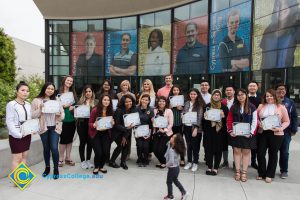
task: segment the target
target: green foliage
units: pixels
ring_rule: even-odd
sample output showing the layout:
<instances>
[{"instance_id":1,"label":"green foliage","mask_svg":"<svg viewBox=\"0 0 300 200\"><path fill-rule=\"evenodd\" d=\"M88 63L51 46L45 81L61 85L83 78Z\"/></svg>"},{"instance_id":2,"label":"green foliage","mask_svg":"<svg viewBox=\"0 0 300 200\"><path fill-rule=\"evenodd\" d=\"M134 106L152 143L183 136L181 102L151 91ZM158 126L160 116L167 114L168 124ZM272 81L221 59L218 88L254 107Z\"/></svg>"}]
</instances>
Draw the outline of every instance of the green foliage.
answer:
<instances>
[{"instance_id":1,"label":"green foliage","mask_svg":"<svg viewBox=\"0 0 300 200\"><path fill-rule=\"evenodd\" d=\"M15 46L13 41L10 37L5 34L3 28L0 28L0 80L3 80L7 82L5 83L13 83L15 78L16 73L15 58L16 60L15 51Z\"/></svg>"}]
</instances>

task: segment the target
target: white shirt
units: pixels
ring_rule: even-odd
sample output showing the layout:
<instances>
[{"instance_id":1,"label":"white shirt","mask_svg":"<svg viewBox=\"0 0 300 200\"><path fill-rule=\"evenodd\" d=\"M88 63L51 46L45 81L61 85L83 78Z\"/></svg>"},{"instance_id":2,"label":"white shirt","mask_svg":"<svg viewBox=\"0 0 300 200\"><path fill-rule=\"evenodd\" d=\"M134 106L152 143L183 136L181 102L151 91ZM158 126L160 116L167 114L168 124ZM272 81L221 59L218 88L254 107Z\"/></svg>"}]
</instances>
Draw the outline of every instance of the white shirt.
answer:
<instances>
[{"instance_id":1,"label":"white shirt","mask_svg":"<svg viewBox=\"0 0 300 200\"><path fill-rule=\"evenodd\" d=\"M170 57L166 50L158 46L153 51L150 47L148 50L145 60L144 69L144 74L142 75L165 75L170 73Z\"/></svg>"},{"instance_id":2,"label":"white shirt","mask_svg":"<svg viewBox=\"0 0 300 200\"><path fill-rule=\"evenodd\" d=\"M206 104L210 103L211 98L211 94L209 93L204 94L204 93L201 92L202 97L204 100Z\"/></svg>"},{"instance_id":3,"label":"white shirt","mask_svg":"<svg viewBox=\"0 0 300 200\"><path fill-rule=\"evenodd\" d=\"M226 99L227 103L227 106L229 110L230 110L230 109L232 106L234 102L234 98L233 98L230 100Z\"/></svg>"},{"instance_id":4,"label":"white shirt","mask_svg":"<svg viewBox=\"0 0 300 200\"><path fill-rule=\"evenodd\" d=\"M273 115L275 115L275 112L276 108L275 104L266 104L266 107L263 113L263 118Z\"/></svg>"}]
</instances>

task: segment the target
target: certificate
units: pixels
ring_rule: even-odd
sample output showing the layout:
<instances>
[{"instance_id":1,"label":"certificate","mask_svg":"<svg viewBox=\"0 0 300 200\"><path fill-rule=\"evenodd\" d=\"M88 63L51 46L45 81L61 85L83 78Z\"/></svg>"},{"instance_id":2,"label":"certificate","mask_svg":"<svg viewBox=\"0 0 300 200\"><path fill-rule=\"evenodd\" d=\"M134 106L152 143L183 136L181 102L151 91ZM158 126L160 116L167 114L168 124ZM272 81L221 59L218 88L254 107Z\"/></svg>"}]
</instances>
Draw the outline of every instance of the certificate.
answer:
<instances>
[{"instance_id":1,"label":"certificate","mask_svg":"<svg viewBox=\"0 0 300 200\"><path fill-rule=\"evenodd\" d=\"M66 105L75 103L75 101L74 97L73 92L67 92L59 95L59 98L62 103L62 105Z\"/></svg>"},{"instance_id":2,"label":"certificate","mask_svg":"<svg viewBox=\"0 0 300 200\"><path fill-rule=\"evenodd\" d=\"M205 115L204 113L204 118L207 120L216 122L220 122L221 120L221 114L222 110L220 109L213 109L207 108Z\"/></svg>"},{"instance_id":3,"label":"certificate","mask_svg":"<svg viewBox=\"0 0 300 200\"><path fill-rule=\"evenodd\" d=\"M250 129L250 123L242 123L234 122L233 125L233 133L238 136L242 136L249 135L251 134Z\"/></svg>"},{"instance_id":4,"label":"certificate","mask_svg":"<svg viewBox=\"0 0 300 200\"><path fill-rule=\"evenodd\" d=\"M273 115L269 116L262 120L263 131L264 130L271 130L273 128L277 128L281 127L281 123L279 118L278 115Z\"/></svg>"},{"instance_id":5,"label":"certificate","mask_svg":"<svg viewBox=\"0 0 300 200\"><path fill-rule=\"evenodd\" d=\"M169 97L170 101L170 103L171 107L184 106L184 97L183 95L179 95L177 96L171 96Z\"/></svg>"},{"instance_id":6,"label":"certificate","mask_svg":"<svg viewBox=\"0 0 300 200\"><path fill-rule=\"evenodd\" d=\"M90 116L90 106L86 105L75 105L74 113L74 117L77 118L89 118Z\"/></svg>"},{"instance_id":7,"label":"certificate","mask_svg":"<svg viewBox=\"0 0 300 200\"><path fill-rule=\"evenodd\" d=\"M197 122L197 112L187 112L187 113L183 115L182 119L182 123L185 124L196 124Z\"/></svg>"},{"instance_id":8,"label":"certificate","mask_svg":"<svg viewBox=\"0 0 300 200\"><path fill-rule=\"evenodd\" d=\"M155 99L157 98L153 97L150 97L150 102L149 106L151 107L155 107Z\"/></svg>"},{"instance_id":9,"label":"certificate","mask_svg":"<svg viewBox=\"0 0 300 200\"><path fill-rule=\"evenodd\" d=\"M141 125L134 128L135 138L136 136L136 138L149 136L150 134L150 132L149 125Z\"/></svg>"},{"instance_id":10,"label":"certificate","mask_svg":"<svg viewBox=\"0 0 300 200\"><path fill-rule=\"evenodd\" d=\"M115 112L117 110L118 100L119 99L112 99L113 109Z\"/></svg>"},{"instance_id":11,"label":"certificate","mask_svg":"<svg viewBox=\"0 0 300 200\"><path fill-rule=\"evenodd\" d=\"M112 116L109 116L105 117L98 117L96 120L96 129L100 131L107 130L107 129L111 129L112 127L112 118L113 120Z\"/></svg>"},{"instance_id":12,"label":"certificate","mask_svg":"<svg viewBox=\"0 0 300 200\"><path fill-rule=\"evenodd\" d=\"M23 137L24 137L31 134L40 132L40 126L39 119L32 119L25 121L21 126L21 132Z\"/></svg>"},{"instance_id":13,"label":"certificate","mask_svg":"<svg viewBox=\"0 0 300 200\"><path fill-rule=\"evenodd\" d=\"M168 124L168 120L167 118L162 116L157 116L159 117L154 118L153 125L153 127L160 128L167 128Z\"/></svg>"},{"instance_id":14,"label":"certificate","mask_svg":"<svg viewBox=\"0 0 300 200\"><path fill-rule=\"evenodd\" d=\"M133 125L134 126L138 125L140 124L140 120L139 113L137 112L135 113L127 114L123 115L124 122L124 126L127 127L129 127L132 123Z\"/></svg>"},{"instance_id":15,"label":"certificate","mask_svg":"<svg viewBox=\"0 0 300 200\"><path fill-rule=\"evenodd\" d=\"M47 101L43 104L42 113L59 113L60 111L60 102L56 100L49 100Z\"/></svg>"}]
</instances>

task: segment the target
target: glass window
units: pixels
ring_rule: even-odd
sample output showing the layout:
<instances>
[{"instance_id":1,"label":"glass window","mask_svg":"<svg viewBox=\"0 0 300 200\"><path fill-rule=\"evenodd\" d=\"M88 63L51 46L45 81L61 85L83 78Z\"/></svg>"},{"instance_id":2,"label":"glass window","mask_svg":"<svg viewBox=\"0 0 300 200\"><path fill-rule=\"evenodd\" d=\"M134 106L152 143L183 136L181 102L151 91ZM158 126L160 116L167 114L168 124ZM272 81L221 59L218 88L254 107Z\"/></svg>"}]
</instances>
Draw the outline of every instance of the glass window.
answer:
<instances>
[{"instance_id":1,"label":"glass window","mask_svg":"<svg viewBox=\"0 0 300 200\"><path fill-rule=\"evenodd\" d=\"M68 75L69 73L69 67L67 66L53 66L53 75Z\"/></svg>"},{"instance_id":2,"label":"glass window","mask_svg":"<svg viewBox=\"0 0 300 200\"><path fill-rule=\"evenodd\" d=\"M49 54L52 55L69 55L69 52L65 50L67 49L64 48L64 46L50 46L49 49Z\"/></svg>"},{"instance_id":3,"label":"glass window","mask_svg":"<svg viewBox=\"0 0 300 200\"><path fill-rule=\"evenodd\" d=\"M50 65L69 65L69 56L51 56L49 62Z\"/></svg>"},{"instance_id":4,"label":"glass window","mask_svg":"<svg viewBox=\"0 0 300 200\"><path fill-rule=\"evenodd\" d=\"M222 1L218 0L212 0L212 12L215 12L225 9L229 7L229 4L230 0L220 0Z\"/></svg>"},{"instance_id":5,"label":"glass window","mask_svg":"<svg viewBox=\"0 0 300 200\"><path fill-rule=\"evenodd\" d=\"M88 20L88 32L94 32L103 31L103 20Z\"/></svg>"},{"instance_id":6,"label":"glass window","mask_svg":"<svg viewBox=\"0 0 300 200\"><path fill-rule=\"evenodd\" d=\"M171 14L170 10L166 10L168 11L164 11L155 13L155 26L159 26L166 25L170 24L171 20Z\"/></svg>"},{"instance_id":7,"label":"glass window","mask_svg":"<svg viewBox=\"0 0 300 200\"><path fill-rule=\"evenodd\" d=\"M141 15L140 18L140 27L145 27L143 28L147 27L151 27L154 26L154 13L150 13L152 14Z\"/></svg>"},{"instance_id":8,"label":"glass window","mask_svg":"<svg viewBox=\"0 0 300 200\"><path fill-rule=\"evenodd\" d=\"M49 35L49 45L69 45L69 33L53 33Z\"/></svg>"},{"instance_id":9,"label":"glass window","mask_svg":"<svg viewBox=\"0 0 300 200\"><path fill-rule=\"evenodd\" d=\"M121 26L122 30L129 30L136 29L136 22L137 24L136 19L136 17L125 17L127 18L122 18L122 24Z\"/></svg>"},{"instance_id":10,"label":"glass window","mask_svg":"<svg viewBox=\"0 0 300 200\"><path fill-rule=\"evenodd\" d=\"M248 0L230 0L230 7L231 7L238 4L243 3L247 1L250 1Z\"/></svg>"},{"instance_id":11,"label":"glass window","mask_svg":"<svg viewBox=\"0 0 300 200\"><path fill-rule=\"evenodd\" d=\"M69 32L69 21L62 21L50 20L49 23L49 32Z\"/></svg>"},{"instance_id":12,"label":"glass window","mask_svg":"<svg viewBox=\"0 0 300 200\"><path fill-rule=\"evenodd\" d=\"M121 30L121 18L116 18L118 19L111 19L107 20L107 30L110 31L114 31Z\"/></svg>"},{"instance_id":13,"label":"glass window","mask_svg":"<svg viewBox=\"0 0 300 200\"><path fill-rule=\"evenodd\" d=\"M195 3L193 3L189 6L191 7L190 13L190 17L191 19L194 18L201 16L204 16L208 14L208 2L207 0L203 0Z\"/></svg>"},{"instance_id":14,"label":"glass window","mask_svg":"<svg viewBox=\"0 0 300 200\"><path fill-rule=\"evenodd\" d=\"M82 20L78 21L73 21L72 24L72 28L73 32L86 32L87 30L87 20Z\"/></svg>"},{"instance_id":15,"label":"glass window","mask_svg":"<svg viewBox=\"0 0 300 200\"><path fill-rule=\"evenodd\" d=\"M183 21L189 19L189 10L190 6L188 5L184 5L186 6L179 7L174 10L174 17L175 17L174 21Z\"/></svg>"}]
</instances>

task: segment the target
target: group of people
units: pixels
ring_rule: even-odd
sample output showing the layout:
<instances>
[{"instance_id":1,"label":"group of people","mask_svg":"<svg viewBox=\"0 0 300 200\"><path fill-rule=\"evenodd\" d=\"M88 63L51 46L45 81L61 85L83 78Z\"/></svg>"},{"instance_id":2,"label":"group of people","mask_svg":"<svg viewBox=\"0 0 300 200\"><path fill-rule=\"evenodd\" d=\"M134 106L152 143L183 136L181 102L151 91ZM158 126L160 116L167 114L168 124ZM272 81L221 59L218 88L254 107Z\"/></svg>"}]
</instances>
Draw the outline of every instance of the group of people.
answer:
<instances>
[{"instance_id":1,"label":"group of people","mask_svg":"<svg viewBox=\"0 0 300 200\"><path fill-rule=\"evenodd\" d=\"M40 125L40 135L44 150L45 170L41 176L47 176L50 172L50 152L52 155L54 168L53 175L56 180L59 176L59 167L66 165L74 166L75 162L71 158L72 145L76 129L80 138L79 153L81 161L80 166L84 169L93 168L93 174L107 173L106 162L110 167L128 169L126 162L131 153L131 141L137 127L133 124L126 125L124 116L133 113L139 113L140 125L149 125L150 134L142 137L136 137L137 161L138 167L146 167L151 159L152 152L158 160L157 168L169 168L167 183L168 187L168 194L165 199L172 199L172 183L179 187L183 196L188 195L178 180L179 165L185 170L198 171L200 144L203 137L204 159L207 166L206 174L216 176L219 172L219 167L228 167L228 145L232 146L234 162L235 180L247 182L247 171L251 154L251 166L258 170L257 179L270 183L274 177L278 160L278 151L280 151L280 164L281 178L287 178L288 174L289 145L291 138L297 131L297 113L293 101L286 97L286 86L282 84L277 85L274 89L268 89L262 97L257 93L258 85L255 81L249 82L248 89L237 89L233 86L224 86L225 99L220 89L216 89L209 93L209 81L203 80L200 85L200 90L193 88L189 90L183 105L170 106L169 98L183 94L179 85L173 85L173 75L165 75L165 86L160 88L156 94L150 79L144 79L140 92L136 95L130 92L130 83L127 79L120 83L120 92L116 94L110 81L104 80L97 94L89 84L84 87L78 101L74 88L72 75L64 77L60 89L56 90L55 85L49 82L45 83L39 94L30 104L26 100L29 94L29 86L24 82L20 82L16 88L16 99L8 103L6 109L6 121L9 132L9 142L13 156L12 165L12 170L21 162L26 163L32 135L22 136L21 126L27 119L39 119ZM42 112L45 102L53 100L67 92L73 93L74 103L60 104L59 113L46 113ZM277 115L282 126L264 130L261 121L271 115ZM89 118L74 118L74 112L75 105L88 105L91 111ZM250 127L250 133L242 136L236 134L233 127L237 123L248 123ZM111 116L111 129L97 129L97 118ZM216 121L207 118L209 109L220 109L220 120ZM196 121L192 123L182 121L182 117L189 112L196 113ZM158 128L153 122L156 117L164 117L167 121L167 126ZM114 141L117 145L112 154L110 153L111 145ZM94 162L90 162L92 150L95 154ZM121 154L121 164L116 164L116 159ZM118 100L117 108L114 110L114 100ZM266 151L270 160L266 161ZM223 163L220 165L223 156Z\"/></svg>"}]
</instances>

